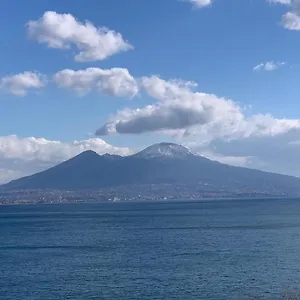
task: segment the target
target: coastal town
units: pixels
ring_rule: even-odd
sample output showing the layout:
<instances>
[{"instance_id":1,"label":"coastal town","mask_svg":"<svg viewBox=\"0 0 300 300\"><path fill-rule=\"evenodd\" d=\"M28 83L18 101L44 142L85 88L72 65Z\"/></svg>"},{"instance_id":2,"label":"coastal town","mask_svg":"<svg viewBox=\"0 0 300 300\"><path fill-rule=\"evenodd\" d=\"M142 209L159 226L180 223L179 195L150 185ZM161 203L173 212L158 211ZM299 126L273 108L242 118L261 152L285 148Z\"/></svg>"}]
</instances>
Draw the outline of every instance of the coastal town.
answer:
<instances>
[{"instance_id":1,"label":"coastal town","mask_svg":"<svg viewBox=\"0 0 300 300\"><path fill-rule=\"evenodd\" d=\"M47 204L97 202L104 202L109 201L113 202L126 201L169 201L186 200L184 201L199 200L209 198L235 198L276 197L298 196L274 191L268 191L268 192L240 190L233 191L216 189L208 186L197 187L185 185L176 186L169 184L160 184L156 185L146 185L124 186L93 190L54 190L50 189L46 190L18 190L0 191L0 205L19 204Z\"/></svg>"}]
</instances>

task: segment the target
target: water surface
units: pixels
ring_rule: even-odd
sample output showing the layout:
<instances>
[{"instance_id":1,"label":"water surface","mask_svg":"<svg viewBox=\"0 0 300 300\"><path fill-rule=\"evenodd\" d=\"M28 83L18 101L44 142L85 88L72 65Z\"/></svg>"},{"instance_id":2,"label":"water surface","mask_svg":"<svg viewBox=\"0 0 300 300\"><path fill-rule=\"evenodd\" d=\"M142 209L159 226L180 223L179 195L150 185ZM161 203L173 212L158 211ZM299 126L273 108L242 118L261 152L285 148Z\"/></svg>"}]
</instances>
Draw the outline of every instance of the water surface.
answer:
<instances>
[{"instance_id":1,"label":"water surface","mask_svg":"<svg viewBox=\"0 0 300 300\"><path fill-rule=\"evenodd\" d=\"M78 300L97 299L123 300L170 299L192 300L197 299L246 299L251 295L260 295L262 299L270 299L287 288L300 288L300 200L229 200L193 202L159 203L121 203L9 206L0 206L0 298L5 300L66 299Z\"/></svg>"}]
</instances>

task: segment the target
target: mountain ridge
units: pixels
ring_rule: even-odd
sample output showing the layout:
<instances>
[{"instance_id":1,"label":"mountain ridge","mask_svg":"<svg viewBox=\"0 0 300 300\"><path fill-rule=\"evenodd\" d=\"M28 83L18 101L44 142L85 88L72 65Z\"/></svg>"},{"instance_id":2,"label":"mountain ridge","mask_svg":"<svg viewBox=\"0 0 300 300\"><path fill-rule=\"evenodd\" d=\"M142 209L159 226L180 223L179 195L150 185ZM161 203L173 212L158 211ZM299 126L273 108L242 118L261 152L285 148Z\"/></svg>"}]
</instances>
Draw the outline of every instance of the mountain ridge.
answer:
<instances>
[{"instance_id":1,"label":"mountain ridge","mask_svg":"<svg viewBox=\"0 0 300 300\"><path fill-rule=\"evenodd\" d=\"M203 187L210 186L212 191L216 190L233 191L251 191L285 193L300 193L300 178L245 168L226 165L195 154L183 146L171 143L161 143L152 145L137 153L129 156L122 156L105 154L100 155L93 151L89 150L45 171L15 180L3 185L2 189L10 190L17 189L42 189L75 190L110 188L121 186L130 187L136 185L167 184L175 186L186 185L197 187L200 192Z\"/></svg>"}]
</instances>

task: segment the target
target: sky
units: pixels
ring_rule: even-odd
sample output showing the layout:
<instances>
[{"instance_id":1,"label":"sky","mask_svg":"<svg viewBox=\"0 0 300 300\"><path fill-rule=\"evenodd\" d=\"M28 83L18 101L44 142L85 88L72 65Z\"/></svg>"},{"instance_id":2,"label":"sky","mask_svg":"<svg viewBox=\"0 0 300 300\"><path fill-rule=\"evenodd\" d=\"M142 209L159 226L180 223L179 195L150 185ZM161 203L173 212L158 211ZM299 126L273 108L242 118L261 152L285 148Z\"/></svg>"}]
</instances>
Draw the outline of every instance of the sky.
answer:
<instances>
[{"instance_id":1,"label":"sky","mask_svg":"<svg viewBox=\"0 0 300 300\"><path fill-rule=\"evenodd\" d=\"M152 144L165 141L177 143L189 147L193 152L224 163L292 175L300 177L300 0L104 0L72 1L51 0L27 1L1 0L0 6L0 179L1 183L43 170L91 148L100 154L109 153L128 155Z\"/></svg>"}]
</instances>

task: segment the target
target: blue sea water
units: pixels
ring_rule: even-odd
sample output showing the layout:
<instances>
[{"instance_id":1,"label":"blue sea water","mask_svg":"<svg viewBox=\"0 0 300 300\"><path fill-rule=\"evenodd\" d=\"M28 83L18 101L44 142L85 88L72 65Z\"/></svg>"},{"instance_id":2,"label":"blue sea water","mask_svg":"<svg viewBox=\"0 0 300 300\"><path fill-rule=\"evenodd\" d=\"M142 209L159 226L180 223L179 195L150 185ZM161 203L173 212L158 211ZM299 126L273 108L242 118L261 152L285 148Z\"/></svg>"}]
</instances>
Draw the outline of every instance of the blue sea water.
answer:
<instances>
[{"instance_id":1,"label":"blue sea water","mask_svg":"<svg viewBox=\"0 0 300 300\"><path fill-rule=\"evenodd\" d=\"M300 200L216 200L196 202L150 203L121 203L0 206L0 300L70 299L74 300L103 299L141 300L152 299L213 299L217 300L238 299L247 299L251 296L260 296L256 299L277 299L278 295L288 288L300 288Z\"/></svg>"}]
</instances>

